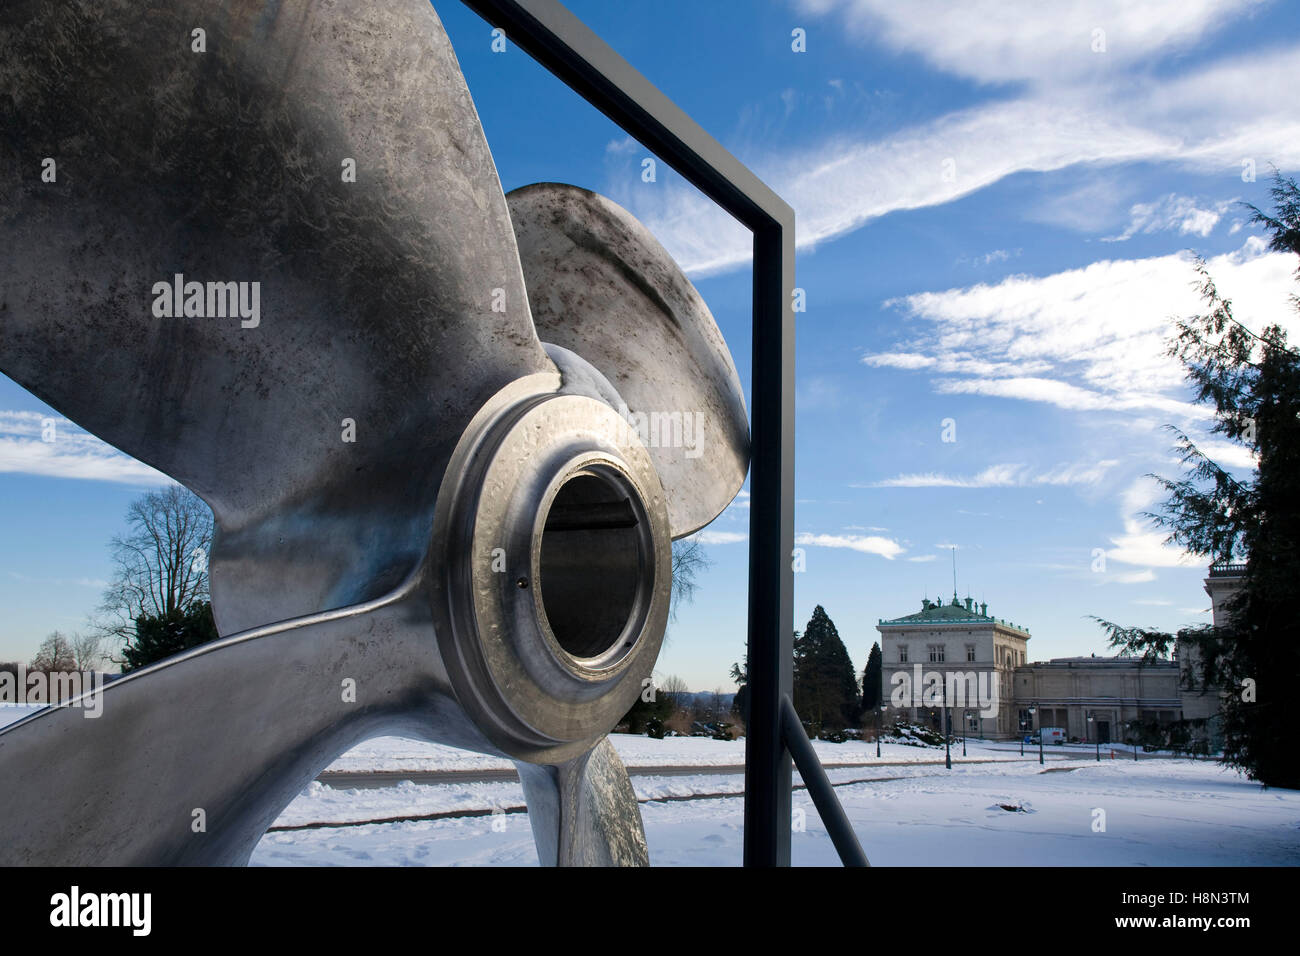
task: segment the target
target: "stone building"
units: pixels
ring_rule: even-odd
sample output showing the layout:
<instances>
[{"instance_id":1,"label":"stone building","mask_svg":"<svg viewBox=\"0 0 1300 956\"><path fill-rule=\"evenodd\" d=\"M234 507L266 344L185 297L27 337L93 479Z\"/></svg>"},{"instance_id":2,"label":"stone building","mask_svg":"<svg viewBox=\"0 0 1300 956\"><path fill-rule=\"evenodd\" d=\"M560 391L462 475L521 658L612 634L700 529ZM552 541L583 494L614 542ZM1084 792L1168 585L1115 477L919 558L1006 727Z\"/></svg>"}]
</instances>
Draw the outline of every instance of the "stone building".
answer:
<instances>
[{"instance_id":1,"label":"stone building","mask_svg":"<svg viewBox=\"0 0 1300 956\"><path fill-rule=\"evenodd\" d=\"M1182 712L1186 719L1206 719L1207 724L1203 735L1208 742L1211 750L1218 750L1222 744L1222 734L1217 718L1221 708L1222 691L1216 688L1205 690L1182 690ZM1245 570L1242 564L1212 566L1203 585L1211 599L1213 620L1216 626L1227 622L1226 603L1240 587ZM1197 679L1183 683L1199 683L1198 653L1195 648L1180 642L1175 653L1183 675L1191 674Z\"/></svg>"},{"instance_id":2,"label":"stone building","mask_svg":"<svg viewBox=\"0 0 1300 956\"><path fill-rule=\"evenodd\" d=\"M1195 665L1195 649L1179 642L1173 660L1148 661L1134 657L1066 657L1031 663L1027 659L1028 629L988 615L987 604L974 605L970 598L960 603L954 593L951 603L923 601L920 612L878 622L883 660L883 695L916 722L942 727L943 697L922 691L941 681L948 696L954 732L960 733L967 711L973 714L964 730L970 736L1013 738L1029 729L1061 727L1068 738L1105 743L1124 741L1126 725L1135 720L1166 724L1187 718L1208 720L1202 735L1215 750L1221 742L1215 719L1220 709L1220 690L1186 690L1183 675ZM1211 567L1204 586L1211 599L1215 624L1223 622L1225 603L1239 586L1244 566L1232 565ZM973 688L977 693L962 695L963 688Z\"/></svg>"},{"instance_id":3,"label":"stone building","mask_svg":"<svg viewBox=\"0 0 1300 956\"><path fill-rule=\"evenodd\" d=\"M1065 731L1067 738L1108 743L1124 740L1124 727L1132 720L1155 721L1165 725L1181 718L1182 699L1179 688L1179 664L1175 661L1144 661L1140 658L1091 656L1036 662L1017 669L1014 677L1016 716L1025 728L1058 727ZM1031 705L1038 709L1032 718L1028 712Z\"/></svg>"},{"instance_id":4,"label":"stone building","mask_svg":"<svg viewBox=\"0 0 1300 956\"><path fill-rule=\"evenodd\" d=\"M924 694L924 686L934 674L952 694L953 727L959 733L967 711L972 712L966 731L969 736L1003 737L1015 734L1012 673L1027 661L1027 641L1032 637L1026 629L988 614L987 602L976 606L969 596L961 603L954 592L951 604L924 599L919 612L878 623L881 639L884 700L907 700L905 709L912 720L939 727L943 699ZM969 689L962 698L962 688Z\"/></svg>"}]
</instances>

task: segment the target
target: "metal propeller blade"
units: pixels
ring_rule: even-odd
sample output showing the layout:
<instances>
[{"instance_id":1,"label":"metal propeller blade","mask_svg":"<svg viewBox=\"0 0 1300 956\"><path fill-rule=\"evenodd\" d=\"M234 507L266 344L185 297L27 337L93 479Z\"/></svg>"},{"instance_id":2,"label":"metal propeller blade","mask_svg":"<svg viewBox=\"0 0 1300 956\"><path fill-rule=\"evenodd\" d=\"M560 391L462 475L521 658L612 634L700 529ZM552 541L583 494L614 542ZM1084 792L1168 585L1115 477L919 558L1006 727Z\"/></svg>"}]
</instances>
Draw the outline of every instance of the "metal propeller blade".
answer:
<instances>
[{"instance_id":1,"label":"metal propeller blade","mask_svg":"<svg viewBox=\"0 0 1300 956\"><path fill-rule=\"evenodd\" d=\"M579 237L637 308L603 290L564 322L546 313L544 349L531 319L528 296L574 296L575 280L531 253L521 263L505 198L449 40L426 0L367 2L146 0L12 0L0 13L0 370L91 432L196 490L212 507L217 522L209 575L220 640L106 685L99 718L85 721L81 708L50 708L0 731L0 773L22 785L0 789L0 863L241 863L279 811L336 755L364 738L391 732L513 758L520 765L542 862L568 864L646 863L645 841L630 780L605 736L641 692L663 641L671 583L671 539L712 520L740 486L748 456L743 401L724 343L698 295L645 230L605 199L570 207ZM635 409L701 413L707 430L679 449L644 441L620 413L624 396ZM611 306L610 325L644 338L621 352L593 324L600 300Z\"/></svg>"},{"instance_id":2,"label":"metal propeller blade","mask_svg":"<svg viewBox=\"0 0 1300 956\"><path fill-rule=\"evenodd\" d=\"M445 695L446 688L409 618L421 612L411 585L380 601L226 638L105 685L93 711L73 704L44 711L0 731L0 764L8 781L0 796L0 865L243 865L263 833L281 811L340 752L377 732L400 731L427 738L434 727L441 741L461 736L461 745L481 750L486 743Z\"/></svg>"},{"instance_id":3,"label":"metal propeller blade","mask_svg":"<svg viewBox=\"0 0 1300 956\"><path fill-rule=\"evenodd\" d=\"M667 251L630 213L607 198L575 186L541 182L514 190L507 195L536 328L541 339L575 352L601 371L622 397L648 445L669 497L669 511L674 539L692 533L712 521L732 501L744 482L749 460L749 431L743 392L727 346L705 302Z\"/></svg>"},{"instance_id":4,"label":"metal propeller blade","mask_svg":"<svg viewBox=\"0 0 1300 956\"><path fill-rule=\"evenodd\" d=\"M649 855L635 793L623 764L607 738L585 754L557 766L517 764L526 797L539 858L543 865L584 866L648 866Z\"/></svg>"},{"instance_id":5,"label":"metal propeller blade","mask_svg":"<svg viewBox=\"0 0 1300 956\"><path fill-rule=\"evenodd\" d=\"M213 4L204 0L16 0L0 9L0 109L5 267L0 273L0 369L84 428L197 491L215 510L218 531L210 566L218 625L226 633L381 596L410 574L423 552L438 483L448 457L471 417L493 393L524 374L553 370L532 328L508 214L491 156L448 39L426 0L378 4L287 2ZM257 316L158 316L174 302L176 278L202 284L196 306L234 312L215 283L258 284ZM41 181L44 157L54 159L55 181ZM204 29L204 52L194 52L195 29Z\"/></svg>"}]
</instances>

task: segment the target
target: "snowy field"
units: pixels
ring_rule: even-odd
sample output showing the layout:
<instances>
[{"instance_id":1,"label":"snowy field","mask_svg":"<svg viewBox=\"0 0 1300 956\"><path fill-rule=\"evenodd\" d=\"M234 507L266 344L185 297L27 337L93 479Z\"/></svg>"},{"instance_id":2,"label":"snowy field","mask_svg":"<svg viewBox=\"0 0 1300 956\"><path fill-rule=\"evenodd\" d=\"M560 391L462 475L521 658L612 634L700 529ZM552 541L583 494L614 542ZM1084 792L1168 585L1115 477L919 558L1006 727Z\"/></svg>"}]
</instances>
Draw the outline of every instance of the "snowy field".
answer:
<instances>
[{"instance_id":1,"label":"snowy field","mask_svg":"<svg viewBox=\"0 0 1300 956\"><path fill-rule=\"evenodd\" d=\"M1212 762L1144 756L1136 763L1120 748L1097 764L1092 747L1048 747L1046 767L1037 764L1037 747L988 744L970 740L965 764L957 746L952 771L943 768L943 750L886 744L878 761L873 743L815 744L833 783L855 781L836 790L873 864L889 866L986 865L1136 866L1289 865L1300 863L1300 792L1265 789ZM334 824L346 825L269 831L252 854L253 865L537 865L520 784L506 781L427 784L405 781L385 788L336 789L314 781L283 813L274 827ZM741 863L743 776L709 770L744 763L743 742L615 735L610 739L633 774L654 865L733 866ZM511 770L510 762L387 736L370 741L345 754L328 769L335 772ZM838 859L805 790L794 794L793 862L800 865L838 865ZM361 821L496 809L499 814L374 824ZM698 768L699 772L668 776L637 773L636 768ZM26 710L0 706L0 726L26 714Z\"/></svg>"},{"instance_id":2,"label":"snowy field","mask_svg":"<svg viewBox=\"0 0 1300 956\"><path fill-rule=\"evenodd\" d=\"M329 767L330 772L514 769L510 761L395 737L379 737L358 745ZM663 766L702 767L744 764L744 740L720 741L699 737L668 738L661 740L638 735L615 734L610 736L624 764L630 768ZM874 743L850 742L835 744L817 740L814 747L823 765L876 762ZM931 761L944 758L942 749L897 745L883 745L882 759L893 761ZM980 755L984 759L1020 759L1019 752L990 751Z\"/></svg>"},{"instance_id":3,"label":"snowy field","mask_svg":"<svg viewBox=\"0 0 1300 956\"><path fill-rule=\"evenodd\" d=\"M1091 748L1049 749L1046 769L1038 766L1036 748L1021 759L1017 749L994 749L968 742L969 758L999 762L962 765L959 748L951 771L917 762L943 759L943 750L887 746L877 767L831 769L832 782L871 779L836 789L874 865L1119 865L1124 866L1293 865L1300 861L1300 793L1264 789L1210 762L1156 758L1091 760ZM685 776L634 776L653 864L725 866L741 864L742 801L736 797L663 802L662 797L742 792L743 777L708 773L707 766L741 762L742 746L696 738L656 740L616 735L612 740L630 766L685 765L702 767L702 773ZM504 815L267 833L253 855L253 865L536 865L526 813ZM407 783L381 790L334 790L316 782L285 811L276 826L523 806L521 787L507 782L427 785ZM839 865L837 857L806 792L797 791L792 860L799 865ZM825 763L876 762L873 744L818 744ZM422 745L382 740L369 744L387 760L416 759ZM356 750L335 767L359 770Z\"/></svg>"}]
</instances>

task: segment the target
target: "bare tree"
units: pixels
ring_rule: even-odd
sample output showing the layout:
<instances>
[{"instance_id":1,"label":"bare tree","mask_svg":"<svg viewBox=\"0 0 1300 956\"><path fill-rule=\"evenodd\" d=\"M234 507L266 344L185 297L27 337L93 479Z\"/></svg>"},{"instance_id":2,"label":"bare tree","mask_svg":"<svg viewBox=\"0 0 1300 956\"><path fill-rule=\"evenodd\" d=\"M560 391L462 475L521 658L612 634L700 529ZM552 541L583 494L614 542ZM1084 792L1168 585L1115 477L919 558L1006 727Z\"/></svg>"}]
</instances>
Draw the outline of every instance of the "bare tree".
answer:
<instances>
[{"instance_id":1,"label":"bare tree","mask_svg":"<svg viewBox=\"0 0 1300 956\"><path fill-rule=\"evenodd\" d=\"M698 587L697 576L711 565L703 546L697 538L690 537L677 540L672 543L672 570L671 613L675 618L680 601L691 601Z\"/></svg>"},{"instance_id":2,"label":"bare tree","mask_svg":"<svg viewBox=\"0 0 1300 956\"><path fill-rule=\"evenodd\" d=\"M674 711L682 709L685 699L689 694L689 690L684 680L676 675L670 675L661 682L657 692L671 701Z\"/></svg>"},{"instance_id":3,"label":"bare tree","mask_svg":"<svg viewBox=\"0 0 1300 956\"><path fill-rule=\"evenodd\" d=\"M98 669L103 664L105 656L103 650L103 636L95 633L79 633L72 636L70 640L71 649L74 659L76 669L80 671L92 671Z\"/></svg>"},{"instance_id":4,"label":"bare tree","mask_svg":"<svg viewBox=\"0 0 1300 956\"><path fill-rule=\"evenodd\" d=\"M691 694L685 681L676 675L669 675L660 683L658 693L671 702L671 710L664 722L665 728L679 735L690 735L693 717L690 712Z\"/></svg>"},{"instance_id":5,"label":"bare tree","mask_svg":"<svg viewBox=\"0 0 1300 956\"><path fill-rule=\"evenodd\" d=\"M76 661L71 643L67 637L60 632L54 631L42 642L29 665L31 671L51 672L72 671L77 669Z\"/></svg>"},{"instance_id":6,"label":"bare tree","mask_svg":"<svg viewBox=\"0 0 1300 956\"><path fill-rule=\"evenodd\" d=\"M196 601L208 601L208 556L212 539L213 517L211 511L197 495L180 485L170 485L160 490L146 493L131 504L126 515L128 530L126 536L115 536L109 544L115 569L113 579L104 594L99 625L101 633L124 641L134 635L134 622L142 613L156 618L186 607Z\"/></svg>"}]
</instances>

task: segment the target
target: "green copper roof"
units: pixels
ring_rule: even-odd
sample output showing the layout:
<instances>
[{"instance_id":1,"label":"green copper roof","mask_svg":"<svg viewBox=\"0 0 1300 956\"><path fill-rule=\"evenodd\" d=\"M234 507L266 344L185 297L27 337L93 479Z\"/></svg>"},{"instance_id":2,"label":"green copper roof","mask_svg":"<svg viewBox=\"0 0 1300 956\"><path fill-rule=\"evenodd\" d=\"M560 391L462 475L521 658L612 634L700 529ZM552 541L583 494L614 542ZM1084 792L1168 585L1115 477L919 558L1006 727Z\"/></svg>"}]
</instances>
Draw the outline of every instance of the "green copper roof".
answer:
<instances>
[{"instance_id":1,"label":"green copper roof","mask_svg":"<svg viewBox=\"0 0 1300 956\"><path fill-rule=\"evenodd\" d=\"M987 604L977 605L968 597L963 604L954 594L951 603L933 602L928 599L923 599L921 611L894 619L878 621L879 625L903 625L923 623L995 623L1021 630L1026 630L1004 620L997 619L987 614Z\"/></svg>"}]
</instances>

